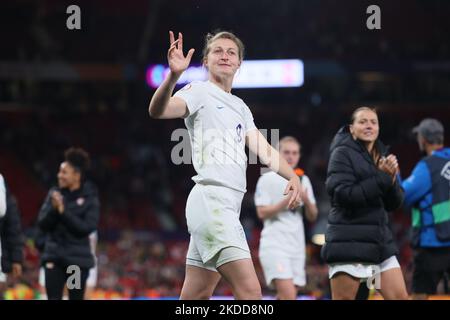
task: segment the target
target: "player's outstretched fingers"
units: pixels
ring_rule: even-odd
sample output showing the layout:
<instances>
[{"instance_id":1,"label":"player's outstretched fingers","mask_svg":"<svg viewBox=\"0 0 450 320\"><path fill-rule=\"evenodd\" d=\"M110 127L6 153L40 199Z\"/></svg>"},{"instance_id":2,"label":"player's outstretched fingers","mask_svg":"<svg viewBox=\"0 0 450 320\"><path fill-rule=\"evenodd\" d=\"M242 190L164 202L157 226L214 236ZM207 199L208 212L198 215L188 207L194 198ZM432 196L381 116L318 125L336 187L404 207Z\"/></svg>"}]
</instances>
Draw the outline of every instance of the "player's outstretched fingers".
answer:
<instances>
[{"instance_id":1,"label":"player's outstretched fingers","mask_svg":"<svg viewBox=\"0 0 450 320\"><path fill-rule=\"evenodd\" d=\"M179 50L183 51L183 37L181 32L179 32L178 37L179 42L178 47Z\"/></svg>"},{"instance_id":2,"label":"player's outstretched fingers","mask_svg":"<svg viewBox=\"0 0 450 320\"><path fill-rule=\"evenodd\" d=\"M170 45L171 46L175 40L174 35L172 31L169 31L169 35Z\"/></svg>"}]
</instances>

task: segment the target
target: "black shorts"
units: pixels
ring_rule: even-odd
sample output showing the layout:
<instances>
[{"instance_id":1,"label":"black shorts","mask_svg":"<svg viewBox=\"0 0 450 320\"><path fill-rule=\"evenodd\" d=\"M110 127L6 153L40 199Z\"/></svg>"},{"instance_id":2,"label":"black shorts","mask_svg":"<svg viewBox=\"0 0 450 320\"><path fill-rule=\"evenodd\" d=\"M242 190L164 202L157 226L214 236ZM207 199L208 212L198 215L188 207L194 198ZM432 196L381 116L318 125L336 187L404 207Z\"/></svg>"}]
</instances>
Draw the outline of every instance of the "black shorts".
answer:
<instances>
[{"instance_id":1,"label":"black shorts","mask_svg":"<svg viewBox=\"0 0 450 320\"><path fill-rule=\"evenodd\" d=\"M413 293L420 294L436 294L437 287L445 272L450 273L450 247L445 247L441 248L417 248L414 253L414 259L413 288Z\"/></svg>"}]
</instances>

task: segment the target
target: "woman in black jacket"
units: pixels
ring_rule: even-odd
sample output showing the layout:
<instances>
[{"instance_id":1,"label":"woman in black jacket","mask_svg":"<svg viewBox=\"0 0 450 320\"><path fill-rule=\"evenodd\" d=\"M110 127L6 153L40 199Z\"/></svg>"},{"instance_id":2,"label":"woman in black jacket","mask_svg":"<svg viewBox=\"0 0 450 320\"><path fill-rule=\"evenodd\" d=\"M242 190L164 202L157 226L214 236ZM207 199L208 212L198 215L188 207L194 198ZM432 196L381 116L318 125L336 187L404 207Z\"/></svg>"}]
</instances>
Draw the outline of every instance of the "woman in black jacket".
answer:
<instances>
[{"instance_id":1,"label":"woman in black jacket","mask_svg":"<svg viewBox=\"0 0 450 320\"><path fill-rule=\"evenodd\" d=\"M378 140L379 130L378 118L375 109L363 107L355 110L352 116L351 124L340 129L334 139L330 148L331 153L328 168L326 187L331 200L332 209L329 213L325 244L322 250L322 257L329 265L329 274L333 299L355 299L361 279L368 279L367 283L375 281L375 286L386 299L407 299L408 297L401 269L396 258L397 250L388 222L388 212L399 208L403 200L403 193L397 181L398 167L395 155L387 155L387 148Z\"/></svg>"},{"instance_id":2,"label":"woman in black jacket","mask_svg":"<svg viewBox=\"0 0 450 320\"><path fill-rule=\"evenodd\" d=\"M2 282L6 281L6 274L10 275L17 280L22 274L24 236L22 231L21 222L21 216L15 198L7 188L5 188L6 204L6 211L4 216L0 218L0 255L1 259L0 270L0 292L3 292L3 286Z\"/></svg>"},{"instance_id":3,"label":"woman in black jacket","mask_svg":"<svg viewBox=\"0 0 450 320\"><path fill-rule=\"evenodd\" d=\"M84 178L89 165L89 156L83 149L71 148L65 152L65 160L60 166L58 174L58 187L51 188L40 211L38 219L38 226L46 235L41 261L45 271L45 283L48 299L61 301L64 288L66 284L70 300L83 300L86 281L89 273L89 269L94 266L94 258L91 251L89 239L89 234L97 228L99 217L99 202L97 188Z\"/></svg>"}]
</instances>

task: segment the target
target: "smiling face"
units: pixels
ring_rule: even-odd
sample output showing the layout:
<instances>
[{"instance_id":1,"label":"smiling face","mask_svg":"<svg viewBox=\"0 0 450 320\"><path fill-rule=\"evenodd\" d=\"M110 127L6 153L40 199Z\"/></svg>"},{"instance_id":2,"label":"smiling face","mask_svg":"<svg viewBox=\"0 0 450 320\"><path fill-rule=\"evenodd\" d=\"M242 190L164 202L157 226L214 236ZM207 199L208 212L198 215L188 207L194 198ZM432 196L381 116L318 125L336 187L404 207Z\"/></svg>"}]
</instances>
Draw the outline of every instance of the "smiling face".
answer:
<instances>
[{"instance_id":1,"label":"smiling face","mask_svg":"<svg viewBox=\"0 0 450 320\"><path fill-rule=\"evenodd\" d=\"M237 45L233 40L224 38L220 38L213 41L209 46L208 54L206 56L204 60L204 64L207 69L211 75L218 77L233 77L240 66L241 63L239 49Z\"/></svg>"},{"instance_id":2,"label":"smiling face","mask_svg":"<svg viewBox=\"0 0 450 320\"><path fill-rule=\"evenodd\" d=\"M374 142L378 137L379 133L379 127L378 118L377 114L373 111L369 109L363 109L359 111L354 115L354 119L350 127L350 131L353 137L362 141L368 143Z\"/></svg>"},{"instance_id":3,"label":"smiling face","mask_svg":"<svg viewBox=\"0 0 450 320\"><path fill-rule=\"evenodd\" d=\"M57 177L58 179L58 186L61 188L71 188L78 185L79 184L81 179L81 175L79 171L74 168L69 162L65 161L66 162L61 163Z\"/></svg>"}]
</instances>

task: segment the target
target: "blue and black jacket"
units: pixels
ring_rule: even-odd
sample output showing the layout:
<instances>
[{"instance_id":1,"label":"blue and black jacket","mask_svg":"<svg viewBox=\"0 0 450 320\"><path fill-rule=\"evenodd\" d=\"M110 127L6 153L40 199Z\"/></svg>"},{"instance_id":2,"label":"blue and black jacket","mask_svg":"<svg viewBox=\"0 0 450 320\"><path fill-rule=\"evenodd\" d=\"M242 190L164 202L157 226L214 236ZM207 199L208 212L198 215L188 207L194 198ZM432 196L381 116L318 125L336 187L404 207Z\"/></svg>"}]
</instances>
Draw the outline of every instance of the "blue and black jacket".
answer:
<instances>
[{"instance_id":1,"label":"blue and black jacket","mask_svg":"<svg viewBox=\"0 0 450 320\"><path fill-rule=\"evenodd\" d=\"M413 234L412 243L414 247L450 247L450 148L443 148L434 151L430 156L426 157L419 162L414 169L410 177L403 181L402 185L405 195L404 204L412 208L412 220Z\"/></svg>"}]
</instances>

